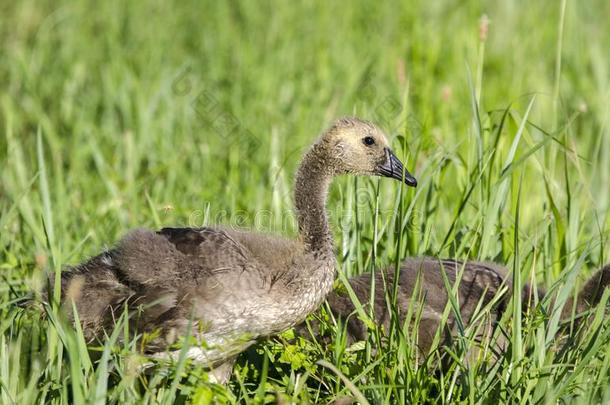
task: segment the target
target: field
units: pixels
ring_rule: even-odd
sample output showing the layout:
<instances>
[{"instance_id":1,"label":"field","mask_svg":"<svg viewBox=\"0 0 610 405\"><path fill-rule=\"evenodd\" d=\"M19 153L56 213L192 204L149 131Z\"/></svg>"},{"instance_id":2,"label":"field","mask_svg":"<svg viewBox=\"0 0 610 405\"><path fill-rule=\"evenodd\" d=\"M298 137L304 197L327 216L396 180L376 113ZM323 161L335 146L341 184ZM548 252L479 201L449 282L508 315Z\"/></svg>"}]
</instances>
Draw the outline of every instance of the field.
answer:
<instances>
[{"instance_id":1,"label":"field","mask_svg":"<svg viewBox=\"0 0 610 405\"><path fill-rule=\"evenodd\" d=\"M298 2L262 1L104 2L23 0L0 2L0 359L0 404L62 403L326 403L349 395L373 403L610 403L610 332L603 304L580 329L571 320L561 325L552 301L560 305L594 271L610 261L610 3L606 1L516 1ZM327 322L335 339L328 346L286 334L264 341L241 356L227 387L209 383L205 370L184 361L139 372L138 342L117 343L120 326L102 348L87 347L79 331L64 323L56 307L16 305L25 297L38 297L50 274L106 249L130 228L220 224L296 236L292 204L292 177L303 151L336 117L355 115L376 122L392 136L395 151L420 183L415 190L383 178L339 178L332 186L328 207L335 239L340 279L422 255L494 261L508 266L518 283L533 282L554 292L523 318L518 300L512 300L500 332L509 336L510 346L497 360L465 361L472 331L464 331L451 365L442 372L434 369L435 354L421 365L415 362L409 332L374 330L368 342L349 347L341 340L342 328ZM374 350L385 333L382 350Z\"/></svg>"}]
</instances>

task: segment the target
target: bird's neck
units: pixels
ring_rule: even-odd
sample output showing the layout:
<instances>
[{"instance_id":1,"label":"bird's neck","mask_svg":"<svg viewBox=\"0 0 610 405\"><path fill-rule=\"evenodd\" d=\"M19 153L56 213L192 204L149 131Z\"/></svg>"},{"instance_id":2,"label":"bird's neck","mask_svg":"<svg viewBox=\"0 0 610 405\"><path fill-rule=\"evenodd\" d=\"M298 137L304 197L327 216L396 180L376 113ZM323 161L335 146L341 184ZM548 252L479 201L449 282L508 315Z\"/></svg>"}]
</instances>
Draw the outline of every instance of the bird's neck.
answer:
<instances>
[{"instance_id":1,"label":"bird's neck","mask_svg":"<svg viewBox=\"0 0 610 405\"><path fill-rule=\"evenodd\" d=\"M304 157L300 165L296 176L295 191L295 204L300 237L304 244L306 252L312 253L319 258L334 259L334 249L332 236L329 227L326 209L326 201L329 187L333 177L331 166L327 160L324 149L318 144L314 144Z\"/></svg>"}]
</instances>

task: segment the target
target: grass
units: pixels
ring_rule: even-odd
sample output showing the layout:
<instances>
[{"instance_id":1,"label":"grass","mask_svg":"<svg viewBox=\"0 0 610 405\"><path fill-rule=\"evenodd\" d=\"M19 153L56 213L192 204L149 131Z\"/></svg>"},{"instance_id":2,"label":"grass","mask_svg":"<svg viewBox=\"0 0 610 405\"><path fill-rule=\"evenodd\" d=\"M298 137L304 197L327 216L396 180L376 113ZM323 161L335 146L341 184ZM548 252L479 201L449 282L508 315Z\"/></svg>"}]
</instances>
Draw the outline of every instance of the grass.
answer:
<instances>
[{"instance_id":1,"label":"grass","mask_svg":"<svg viewBox=\"0 0 610 405\"><path fill-rule=\"evenodd\" d=\"M292 175L302 151L334 117L354 114L377 122L393 135L395 149L421 183L415 191L385 179L339 179L332 188L329 205L337 249L341 279L418 255L494 260L511 268L516 286L530 281L552 290L560 306L590 273L609 261L610 199L610 34L606 20L610 7L606 1L516 2L440 1L378 4L362 1L347 4L256 2L58 2L25 0L0 4L0 168L0 404L32 403L327 402L348 394L375 403L457 402L608 403L610 399L610 333L603 307L590 315L590 322L567 338L550 299L543 300L535 311L521 319L519 299L514 300L499 333L507 335L510 348L495 361L465 362L477 325L464 325L451 365L444 373L433 372L434 354L420 366L414 359L413 334L396 323L384 333L373 325L369 342L347 348L339 326L326 322L334 339L328 346L284 336L262 343L241 357L228 388L208 383L205 371L184 362L145 373L138 373L137 342L115 345L124 329L119 325L104 347L89 351L80 332L62 323L56 308L24 309L17 306L19 298L42 288L44 271L57 275L61 268L101 251L130 228L140 226L225 224L295 235L291 198ZM384 338L384 350L373 349Z\"/></svg>"}]
</instances>

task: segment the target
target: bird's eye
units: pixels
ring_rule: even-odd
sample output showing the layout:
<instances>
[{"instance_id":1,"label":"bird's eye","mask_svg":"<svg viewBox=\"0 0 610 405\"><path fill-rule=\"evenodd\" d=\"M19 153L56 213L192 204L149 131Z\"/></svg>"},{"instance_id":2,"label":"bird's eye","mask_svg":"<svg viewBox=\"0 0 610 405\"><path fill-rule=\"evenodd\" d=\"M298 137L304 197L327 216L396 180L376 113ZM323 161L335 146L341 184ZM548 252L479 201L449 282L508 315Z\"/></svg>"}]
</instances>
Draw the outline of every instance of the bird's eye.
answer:
<instances>
[{"instance_id":1,"label":"bird's eye","mask_svg":"<svg viewBox=\"0 0 610 405\"><path fill-rule=\"evenodd\" d=\"M371 146L375 144L375 141L373 137L368 136L364 138L363 139L363 143L368 146Z\"/></svg>"}]
</instances>

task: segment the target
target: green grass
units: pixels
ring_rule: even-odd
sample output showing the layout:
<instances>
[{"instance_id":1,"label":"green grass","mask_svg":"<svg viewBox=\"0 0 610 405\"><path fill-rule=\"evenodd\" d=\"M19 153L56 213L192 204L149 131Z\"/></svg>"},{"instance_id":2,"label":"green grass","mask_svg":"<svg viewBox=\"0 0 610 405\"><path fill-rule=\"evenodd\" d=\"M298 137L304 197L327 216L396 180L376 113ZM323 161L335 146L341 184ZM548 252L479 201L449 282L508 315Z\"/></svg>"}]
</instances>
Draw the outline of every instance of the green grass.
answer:
<instances>
[{"instance_id":1,"label":"green grass","mask_svg":"<svg viewBox=\"0 0 610 405\"><path fill-rule=\"evenodd\" d=\"M516 299L501 327L511 345L498 361L464 362L473 331L466 326L453 363L444 374L430 371L435 358L417 367L409 333L395 324L382 351L373 349L383 332L375 329L366 345L348 348L341 338L341 328L329 326L339 336L328 346L283 337L261 344L241 357L228 388L208 383L205 371L185 363L138 373L137 341L116 346L122 327L91 357L79 331L64 324L54 308L24 310L16 305L17 299L42 288L44 271L52 274L109 246L130 228L140 226L228 224L295 236L291 199L292 174L305 147L336 117L354 114L375 121L393 135L395 150L421 183L414 191L389 180L340 178L332 188L329 203L341 274L347 277L418 254L498 261L515 270L514 283L533 281L554 290L559 304L593 271L609 260L610 200L610 54L609 3L603 0L554 2L418 1L398 3L248 2L64 2L22 0L0 3L0 404L58 403L93 403L256 402L285 401L323 403L344 395L363 395L370 403L459 402L608 403L610 399L610 330L602 307L569 345L560 346L560 322L548 299L522 320ZM481 16L490 18L487 39L480 36Z\"/></svg>"}]
</instances>

